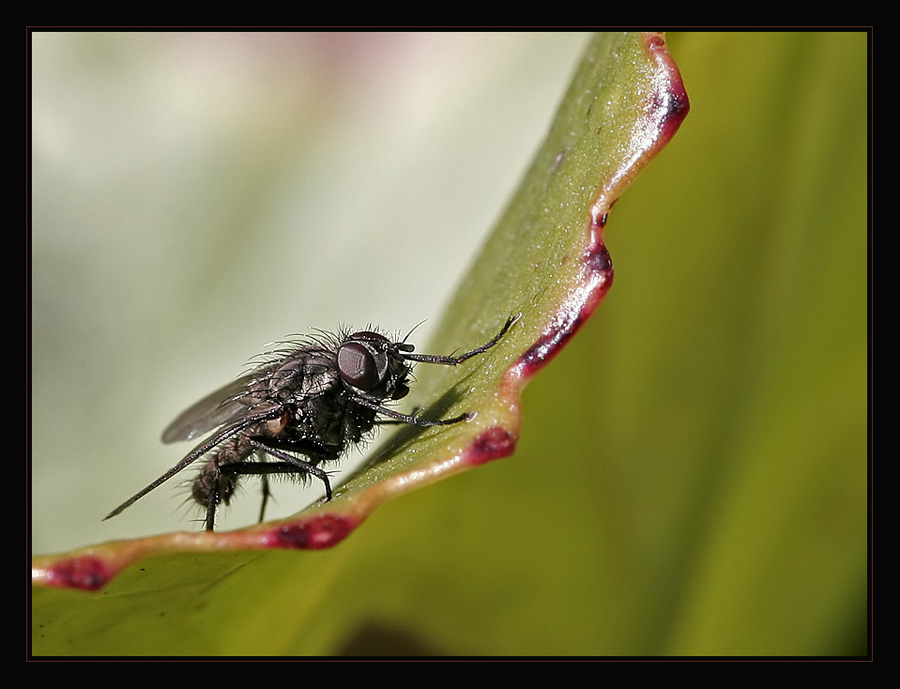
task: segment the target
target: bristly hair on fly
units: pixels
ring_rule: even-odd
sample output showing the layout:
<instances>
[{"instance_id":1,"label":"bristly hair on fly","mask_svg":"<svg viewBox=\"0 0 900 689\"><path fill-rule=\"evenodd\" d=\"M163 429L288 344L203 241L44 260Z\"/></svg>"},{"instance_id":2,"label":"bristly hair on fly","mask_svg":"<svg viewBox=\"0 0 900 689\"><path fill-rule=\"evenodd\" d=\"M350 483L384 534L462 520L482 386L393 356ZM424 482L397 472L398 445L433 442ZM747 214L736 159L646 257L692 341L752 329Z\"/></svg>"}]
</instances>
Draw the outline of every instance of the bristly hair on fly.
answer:
<instances>
[{"instance_id":1,"label":"bristly hair on fly","mask_svg":"<svg viewBox=\"0 0 900 689\"><path fill-rule=\"evenodd\" d=\"M283 342L252 360L252 368L228 385L203 398L177 417L164 431L162 438L165 443L187 440L211 434L170 469L107 515L108 520L202 457L205 461L192 482L192 498L206 510L205 529L213 531L217 506L230 502L242 476L260 476L263 483L262 521L269 495L268 481L271 476L314 477L324 484L326 501L333 497L329 474L318 465L340 460L350 448L360 445L380 423L402 423L422 427L450 425L467 421L472 415L468 413L448 419L426 419L416 414L403 414L387 406L409 394L413 367L417 363L455 366L495 346L519 318L519 314L508 319L497 335L483 344L457 356L417 354L407 341L412 330L401 340L389 337L371 325L365 330L340 329L336 334L317 329L298 339Z\"/></svg>"}]
</instances>

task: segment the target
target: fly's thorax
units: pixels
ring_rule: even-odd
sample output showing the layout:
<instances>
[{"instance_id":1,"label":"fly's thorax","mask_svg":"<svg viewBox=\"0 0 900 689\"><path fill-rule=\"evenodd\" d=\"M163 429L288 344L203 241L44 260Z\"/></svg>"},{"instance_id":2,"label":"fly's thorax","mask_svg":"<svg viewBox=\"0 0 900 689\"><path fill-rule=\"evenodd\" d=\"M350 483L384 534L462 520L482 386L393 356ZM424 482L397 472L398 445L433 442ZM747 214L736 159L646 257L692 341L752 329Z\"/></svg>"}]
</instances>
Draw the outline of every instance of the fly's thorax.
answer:
<instances>
[{"instance_id":1,"label":"fly's thorax","mask_svg":"<svg viewBox=\"0 0 900 689\"><path fill-rule=\"evenodd\" d=\"M268 393L271 399L283 404L291 404L301 407L306 400L328 394L339 386L339 375L336 367L334 350L316 347L305 347L297 350L272 371L267 380Z\"/></svg>"}]
</instances>

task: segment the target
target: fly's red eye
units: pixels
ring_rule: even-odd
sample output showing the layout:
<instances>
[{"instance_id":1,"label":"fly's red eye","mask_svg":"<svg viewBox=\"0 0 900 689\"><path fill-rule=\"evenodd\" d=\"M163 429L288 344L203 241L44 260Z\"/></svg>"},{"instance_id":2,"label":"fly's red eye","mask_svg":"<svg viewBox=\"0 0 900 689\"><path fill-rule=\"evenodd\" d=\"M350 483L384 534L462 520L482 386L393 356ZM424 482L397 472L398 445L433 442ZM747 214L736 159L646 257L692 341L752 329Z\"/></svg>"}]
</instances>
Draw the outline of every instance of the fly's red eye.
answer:
<instances>
[{"instance_id":1,"label":"fly's red eye","mask_svg":"<svg viewBox=\"0 0 900 689\"><path fill-rule=\"evenodd\" d=\"M373 354L368 347L359 342L347 342L340 347L337 358L337 362L339 373L346 382L355 387L362 390L369 390L379 383L380 377L377 363Z\"/></svg>"}]
</instances>

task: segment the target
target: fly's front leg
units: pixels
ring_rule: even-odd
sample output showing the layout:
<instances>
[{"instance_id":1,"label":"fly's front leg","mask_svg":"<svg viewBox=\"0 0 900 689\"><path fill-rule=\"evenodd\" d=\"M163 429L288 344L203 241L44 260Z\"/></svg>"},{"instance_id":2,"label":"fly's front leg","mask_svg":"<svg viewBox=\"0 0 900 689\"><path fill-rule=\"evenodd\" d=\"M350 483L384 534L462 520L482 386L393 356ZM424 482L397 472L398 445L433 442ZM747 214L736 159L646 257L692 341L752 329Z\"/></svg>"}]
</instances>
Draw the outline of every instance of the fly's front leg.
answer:
<instances>
[{"instance_id":1,"label":"fly's front leg","mask_svg":"<svg viewBox=\"0 0 900 689\"><path fill-rule=\"evenodd\" d=\"M497 335L487 342L469 351L457 356L417 354L411 353L412 349L412 345L406 345L403 349L402 357L407 360L424 363L437 364L455 366L475 356L479 355L497 344L512 326L521 318L521 313L509 318Z\"/></svg>"},{"instance_id":2,"label":"fly's front leg","mask_svg":"<svg viewBox=\"0 0 900 689\"><path fill-rule=\"evenodd\" d=\"M459 416L448 419L434 419L436 420L424 419L415 415L404 414L378 404L362 397L354 397L354 402L374 410L380 414L389 417L397 423L403 423L423 427L451 425L469 420L475 416L472 412L466 413ZM391 423L391 421L380 421L377 423Z\"/></svg>"}]
</instances>

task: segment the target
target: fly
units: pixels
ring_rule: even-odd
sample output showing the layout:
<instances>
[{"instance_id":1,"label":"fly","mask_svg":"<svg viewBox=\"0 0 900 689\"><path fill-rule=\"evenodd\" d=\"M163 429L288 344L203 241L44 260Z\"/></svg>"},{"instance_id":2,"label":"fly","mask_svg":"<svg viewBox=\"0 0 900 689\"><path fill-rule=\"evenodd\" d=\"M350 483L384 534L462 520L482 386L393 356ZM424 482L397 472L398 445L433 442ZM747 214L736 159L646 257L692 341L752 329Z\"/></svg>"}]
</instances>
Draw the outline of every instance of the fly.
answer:
<instances>
[{"instance_id":1,"label":"fly","mask_svg":"<svg viewBox=\"0 0 900 689\"><path fill-rule=\"evenodd\" d=\"M324 333L310 337L291 349L272 353L270 360L188 408L169 425L161 437L165 443L189 440L213 432L173 467L108 514L105 519L113 517L202 457L205 462L192 483L192 498L206 510L205 529L213 532L218 505L229 502L242 475L261 476L263 482L262 521L269 495L268 482L269 475L311 476L323 482L326 501L333 497L329 476L319 464L340 459L350 447L359 443L380 423L403 423L422 427L452 425L472 418L471 412L447 419L426 419L414 414L403 414L384 405L407 396L414 362L455 366L495 346L520 316L510 317L498 334L489 341L458 356L415 354L413 345L403 341L394 342L376 331L361 331L334 336Z\"/></svg>"}]
</instances>

